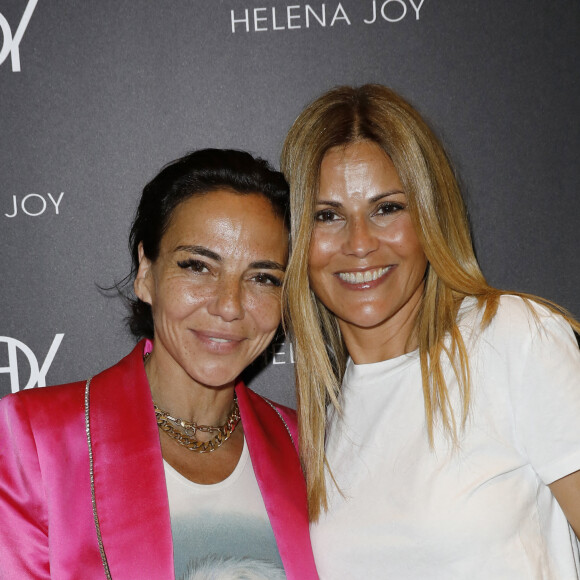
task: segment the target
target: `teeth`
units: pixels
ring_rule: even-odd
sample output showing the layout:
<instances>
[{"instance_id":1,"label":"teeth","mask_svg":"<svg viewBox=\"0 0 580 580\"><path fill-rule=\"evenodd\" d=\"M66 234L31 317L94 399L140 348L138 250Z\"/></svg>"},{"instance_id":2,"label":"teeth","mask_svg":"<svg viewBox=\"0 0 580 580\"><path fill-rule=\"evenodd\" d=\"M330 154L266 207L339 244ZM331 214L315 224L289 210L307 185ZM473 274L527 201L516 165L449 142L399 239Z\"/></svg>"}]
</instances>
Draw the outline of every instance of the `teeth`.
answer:
<instances>
[{"instance_id":1,"label":"teeth","mask_svg":"<svg viewBox=\"0 0 580 580\"><path fill-rule=\"evenodd\" d=\"M391 267L386 267L373 270L369 270L364 272L349 272L339 273L340 279L350 284L358 284L372 281L376 280L384 275Z\"/></svg>"},{"instance_id":2,"label":"teeth","mask_svg":"<svg viewBox=\"0 0 580 580\"><path fill-rule=\"evenodd\" d=\"M227 339L218 338L214 337L210 337L209 340L211 341L220 343L231 342L231 340Z\"/></svg>"}]
</instances>

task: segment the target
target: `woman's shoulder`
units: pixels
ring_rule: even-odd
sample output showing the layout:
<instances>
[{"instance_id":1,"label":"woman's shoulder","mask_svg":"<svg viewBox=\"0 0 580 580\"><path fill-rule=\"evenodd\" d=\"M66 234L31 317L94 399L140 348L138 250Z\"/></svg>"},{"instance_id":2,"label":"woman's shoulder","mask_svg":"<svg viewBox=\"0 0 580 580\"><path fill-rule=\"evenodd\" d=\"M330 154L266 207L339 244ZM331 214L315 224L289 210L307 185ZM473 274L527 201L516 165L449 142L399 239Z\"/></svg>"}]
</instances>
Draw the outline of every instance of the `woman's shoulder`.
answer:
<instances>
[{"instance_id":1,"label":"woman's shoulder","mask_svg":"<svg viewBox=\"0 0 580 580\"><path fill-rule=\"evenodd\" d=\"M236 392L238 396L242 395L247 397L255 403L258 401L262 404L264 404L275 412L280 413L293 419L296 420L296 413L295 409L284 405L273 400L258 393L248 386L244 384L241 380L236 386Z\"/></svg>"},{"instance_id":2,"label":"woman's shoulder","mask_svg":"<svg viewBox=\"0 0 580 580\"><path fill-rule=\"evenodd\" d=\"M297 424L297 414L295 409L289 407L281 404L268 398L263 396L248 388L248 390L253 396L257 398L263 402L279 416L283 421L288 423L295 427Z\"/></svg>"},{"instance_id":3,"label":"woman's shoulder","mask_svg":"<svg viewBox=\"0 0 580 580\"><path fill-rule=\"evenodd\" d=\"M14 409L18 408L35 409L37 408L46 412L50 412L55 408L70 404L82 403L84 399L84 395L85 381L80 381L59 385L40 387L28 389L7 395L0 400L0 407L5 409L8 408Z\"/></svg>"},{"instance_id":4,"label":"woman's shoulder","mask_svg":"<svg viewBox=\"0 0 580 580\"><path fill-rule=\"evenodd\" d=\"M277 414L284 425L289 436L296 450L298 450L298 429L297 414L295 410L289 407L277 403L268 399L264 398L266 402Z\"/></svg>"},{"instance_id":5,"label":"woman's shoulder","mask_svg":"<svg viewBox=\"0 0 580 580\"><path fill-rule=\"evenodd\" d=\"M0 433L18 440L30 437L34 439L40 438L44 441L49 441L51 437L45 437L50 433L64 433L69 427L80 435L84 432L84 382L76 382L62 385L32 388L5 396L0 401Z\"/></svg>"},{"instance_id":6,"label":"woman's shoulder","mask_svg":"<svg viewBox=\"0 0 580 580\"><path fill-rule=\"evenodd\" d=\"M246 397L251 401L255 411L268 412L276 416L279 421L283 424L291 439L296 446L298 434L297 417L296 411L289 407L276 402L257 393L242 383L236 387L236 392L239 396Z\"/></svg>"},{"instance_id":7,"label":"woman's shoulder","mask_svg":"<svg viewBox=\"0 0 580 580\"><path fill-rule=\"evenodd\" d=\"M268 404L273 408L286 425L291 431L295 431L297 428L297 414L295 410L289 407L280 404L275 402L268 399L265 399Z\"/></svg>"},{"instance_id":8,"label":"woman's shoulder","mask_svg":"<svg viewBox=\"0 0 580 580\"><path fill-rule=\"evenodd\" d=\"M526 330L533 334L537 334L549 329L555 331L559 330L571 335L573 335L570 325L562 315L541 302L540 298L536 299L533 297L523 297L511 294L505 294L500 297L496 315L498 323L506 325L513 330L519 329Z\"/></svg>"},{"instance_id":9,"label":"woman's shoulder","mask_svg":"<svg viewBox=\"0 0 580 580\"><path fill-rule=\"evenodd\" d=\"M289 417L291 420L296 421L297 415L296 410L290 407L281 404L277 402L265 397L260 397L265 400L267 404L273 408L277 412L284 415L285 417Z\"/></svg>"},{"instance_id":10,"label":"woman's shoulder","mask_svg":"<svg viewBox=\"0 0 580 580\"><path fill-rule=\"evenodd\" d=\"M482 333L487 336L504 337L511 341L526 337L545 337L549 335L557 335L575 340L573 331L570 325L562 315L541 302L540 298L529 297L506 293L497 297L497 304L478 300L474 297L465 298L459 311L458 324L465 329L470 328L478 334ZM492 308L493 315L486 319L486 308Z\"/></svg>"},{"instance_id":11,"label":"woman's shoulder","mask_svg":"<svg viewBox=\"0 0 580 580\"><path fill-rule=\"evenodd\" d=\"M5 396L0 401L0 415L3 420L24 420L29 423L41 426L46 426L50 424L61 422L84 413L84 382L77 382L62 385L32 388Z\"/></svg>"},{"instance_id":12,"label":"woman's shoulder","mask_svg":"<svg viewBox=\"0 0 580 580\"><path fill-rule=\"evenodd\" d=\"M78 381L50 386L32 388L8 395L0 399L0 408L18 408L43 409L47 412L51 412L56 408L70 409L70 404L77 408L84 408L84 399L87 380L83 379ZM108 380L111 373L121 372L126 373L135 366L135 362L142 360L141 342L130 353L114 365L100 372L92 377Z\"/></svg>"}]
</instances>

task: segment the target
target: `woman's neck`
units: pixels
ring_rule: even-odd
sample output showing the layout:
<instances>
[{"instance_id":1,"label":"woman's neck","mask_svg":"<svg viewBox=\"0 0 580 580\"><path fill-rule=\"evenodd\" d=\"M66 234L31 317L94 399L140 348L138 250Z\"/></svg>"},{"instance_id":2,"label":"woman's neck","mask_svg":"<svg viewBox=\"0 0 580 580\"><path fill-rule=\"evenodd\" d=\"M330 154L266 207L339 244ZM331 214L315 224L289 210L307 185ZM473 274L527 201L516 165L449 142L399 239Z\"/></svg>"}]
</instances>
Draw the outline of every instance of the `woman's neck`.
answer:
<instances>
[{"instance_id":1,"label":"woman's neck","mask_svg":"<svg viewBox=\"0 0 580 580\"><path fill-rule=\"evenodd\" d=\"M356 364L367 364L392 359L413 351L418 347L416 322L421 303L422 291L415 300L409 301L394 315L373 327L361 327L346 323L340 320L338 322L348 353Z\"/></svg>"},{"instance_id":2,"label":"woman's neck","mask_svg":"<svg viewBox=\"0 0 580 580\"><path fill-rule=\"evenodd\" d=\"M234 382L216 387L203 385L195 381L179 365L168 365L155 354L155 350L145 359L145 369L151 390L153 399L159 408L175 417L199 424L217 426L224 423L232 409L234 393Z\"/></svg>"}]
</instances>

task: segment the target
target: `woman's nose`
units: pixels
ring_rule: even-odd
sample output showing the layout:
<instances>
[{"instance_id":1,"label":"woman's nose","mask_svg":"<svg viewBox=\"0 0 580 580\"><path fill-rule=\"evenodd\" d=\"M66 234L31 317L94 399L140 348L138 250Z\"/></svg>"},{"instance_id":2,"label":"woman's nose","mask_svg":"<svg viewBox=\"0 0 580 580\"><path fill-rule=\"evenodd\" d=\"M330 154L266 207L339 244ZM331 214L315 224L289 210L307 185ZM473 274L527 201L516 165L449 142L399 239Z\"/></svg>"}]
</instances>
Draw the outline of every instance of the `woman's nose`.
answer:
<instances>
[{"instance_id":1,"label":"woman's nose","mask_svg":"<svg viewBox=\"0 0 580 580\"><path fill-rule=\"evenodd\" d=\"M225 321L229 322L243 318L244 314L243 299L243 288L240 280L224 279L216 286L216 293L207 310L212 314L220 317Z\"/></svg>"},{"instance_id":2,"label":"woman's nose","mask_svg":"<svg viewBox=\"0 0 580 580\"><path fill-rule=\"evenodd\" d=\"M346 229L346 238L343 246L345 253L360 257L364 257L368 254L377 249L379 244L378 239L374 234L372 230L372 224L370 224L364 219L357 219L350 221Z\"/></svg>"}]
</instances>

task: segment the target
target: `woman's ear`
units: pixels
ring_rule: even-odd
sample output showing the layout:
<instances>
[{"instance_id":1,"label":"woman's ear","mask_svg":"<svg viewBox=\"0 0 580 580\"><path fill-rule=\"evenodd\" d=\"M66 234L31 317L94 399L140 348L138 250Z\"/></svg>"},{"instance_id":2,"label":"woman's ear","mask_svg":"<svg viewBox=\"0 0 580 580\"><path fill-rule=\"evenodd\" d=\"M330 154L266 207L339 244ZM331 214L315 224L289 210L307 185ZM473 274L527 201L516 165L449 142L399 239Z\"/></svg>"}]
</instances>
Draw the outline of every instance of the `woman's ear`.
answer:
<instances>
[{"instance_id":1,"label":"woman's ear","mask_svg":"<svg viewBox=\"0 0 580 580\"><path fill-rule=\"evenodd\" d=\"M134 287L135 295L142 301L151 305L152 301L153 286L152 273L152 262L145 256L142 242L140 242L138 248L139 266L134 283Z\"/></svg>"}]
</instances>

